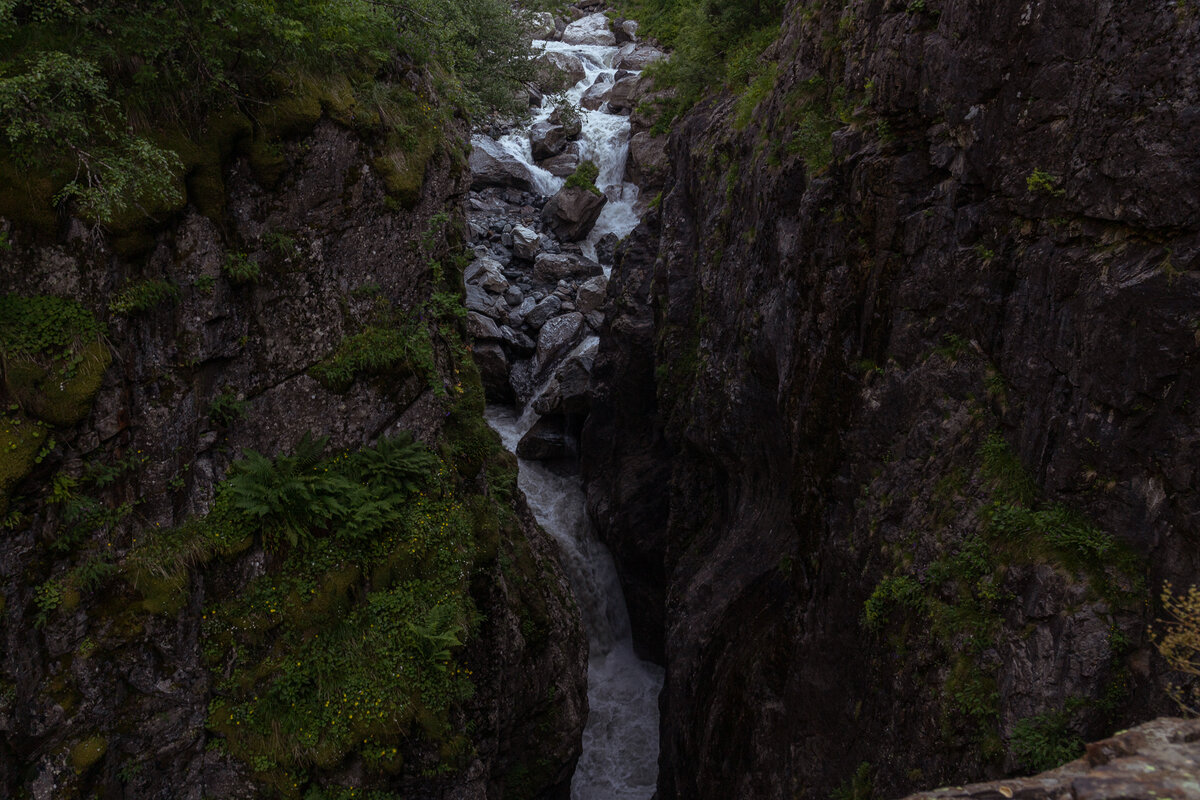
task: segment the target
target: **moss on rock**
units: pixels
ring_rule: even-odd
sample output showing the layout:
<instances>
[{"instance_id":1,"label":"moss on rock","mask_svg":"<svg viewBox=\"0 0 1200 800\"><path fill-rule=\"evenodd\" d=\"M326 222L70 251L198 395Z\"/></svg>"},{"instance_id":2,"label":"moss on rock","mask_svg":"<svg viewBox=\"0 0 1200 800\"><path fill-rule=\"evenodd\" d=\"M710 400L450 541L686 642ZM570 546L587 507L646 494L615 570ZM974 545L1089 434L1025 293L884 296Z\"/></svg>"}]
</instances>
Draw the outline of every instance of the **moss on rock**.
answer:
<instances>
[{"instance_id":1,"label":"moss on rock","mask_svg":"<svg viewBox=\"0 0 1200 800\"><path fill-rule=\"evenodd\" d=\"M106 754L108 744L106 738L99 736L92 736L76 744L71 750L70 759L72 766L77 773L83 773L96 764Z\"/></svg>"},{"instance_id":2,"label":"moss on rock","mask_svg":"<svg viewBox=\"0 0 1200 800\"><path fill-rule=\"evenodd\" d=\"M17 412L11 412L0 417L0 515L7 511L8 499L10 491L32 471L39 450L47 435L47 427Z\"/></svg>"}]
</instances>

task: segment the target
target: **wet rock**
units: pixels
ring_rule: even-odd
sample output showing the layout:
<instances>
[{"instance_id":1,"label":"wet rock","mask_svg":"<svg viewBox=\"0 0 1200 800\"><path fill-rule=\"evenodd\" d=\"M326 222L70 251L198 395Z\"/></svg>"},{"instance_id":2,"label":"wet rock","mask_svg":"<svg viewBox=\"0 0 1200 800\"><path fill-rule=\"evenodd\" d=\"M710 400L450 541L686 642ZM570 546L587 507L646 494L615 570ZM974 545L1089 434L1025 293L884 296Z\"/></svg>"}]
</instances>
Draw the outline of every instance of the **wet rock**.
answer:
<instances>
[{"instance_id":1,"label":"wet rock","mask_svg":"<svg viewBox=\"0 0 1200 800\"><path fill-rule=\"evenodd\" d=\"M490 186L505 186L528 192L532 187L532 177L527 167L514 156L506 151L492 138L478 135L472 138L472 151L469 158L469 167L472 174L471 188L478 189Z\"/></svg>"},{"instance_id":2,"label":"wet rock","mask_svg":"<svg viewBox=\"0 0 1200 800\"><path fill-rule=\"evenodd\" d=\"M534 297L526 296L518 307L510 312L506 318L509 325L515 328L519 328L524 322L526 316L536 307L537 301Z\"/></svg>"},{"instance_id":3,"label":"wet rock","mask_svg":"<svg viewBox=\"0 0 1200 800\"><path fill-rule=\"evenodd\" d=\"M547 202L542 211L542 221L561 241L574 242L586 238L607 202L607 198L580 187L564 187Z\"/></svg>"},{"instance_id":4,"label":"wet rock","mask_svg":"<svg viewBox=\"0 0 1200 800\"><path fill-rule=\"evenodd\" d=\"M561 301L551 294L535 304L531 310L524 317L524 324L534 330L542 328L552 316L558 313L561 308Z\"/></svg>"},{"instance_id":5,"label":"wet rock","mask_svg":"<svg viewBox=\"0 0 1200 800\"><path fill-rule=\"evenodd\" d=\"M546 387L533 403L534 410L541 414L587 414L589 407L589 387L590 377L599 341L594 338L591 343L581 348L579 352L564 361Z\"/></svg>"},{"instance_id":6,"label":"wet rock","mask_svg":"<svg viewBox=\"0 0 1200 800\"><path fill-rule=\"evenodd\" d=\"M603 305L606 295L608 280L601 274L586 281L579 287L576 297L576 308L585 315L598 310Z\"/></svg>"},{"instance_id":7,"label":"wet rock","mask_svg":"<svg viewBox=\"0 0 1200 800\"><path fill-rule=\"evenodd\" d=\"M467 330L469 334L477 340L484 339L501 339L502 335L500 330L496 324L491 318L474 311L468 311L467 316Z\"/></svg>"},{"instance_id":8,"label":"wet rock","mask_svg":"<svg viewBox=\"0 0 1200 800\"><path fill-rule=\"evenodd\" d=\"M555 38L557 33L554 17L551 13L542 11L531 14L529 20L529 32L532 38L536 40L551 40Z\"/></svg>"},{"instance_id":9,"label":"wet rock","mask_svg":"<svg viewBox=\"0 0 1200 800\"><path fill-rule=\"evenodd\" d=\"M529 133L530 144L535 162L550 158L561 153L567 144L565 129L560 125L556 125L548 121L543 121L531 126Z\"/></svg>"},{"instance_id":10,"label":"wet rock","mask_svg":"<svg viewBox=\"0 0 1200 800\"><path fill-rule=\"evenodd\" d=\"M539 237L536 231L522 225L516 225L511 232L513 257L527 261L533 260L539 251Z\"/></svg>"},{"instance_id":11,"label":"wet rock","mask_svg":"<svg viewBox=\"0 0 1200 800\"><path fill-rule=\"evenodd\" d=\"M601 73L594 82L582 96L579 102L582 107L589 110L597 110L607 101L608 95L614 85L613 77L607 73Z\"/></svg>"},{"instance_id":12,"label":"wet rock","mask_svg":"<svg viewBox=\"0 0 1200 800\"><path fill-rule=\"evenodd\" d=\"M623 44L637 41L637 35L638 23L634 20L624 20L613 30L618 44Z\"/></svg>"},{"instance_id":13,"label":"wet rock","mask_svg":"<svg viewBox=\"0 0 1200 800\"><path fill-rule=\"evenodd\" d=\"M522 438L517 447L517 456L529 460L551 460L574 457L578 450L577 437L573 432L571 423L564 415L554 415L540 418Z\"/></svg>"},{"instance_id":14,"label":"wet rock","mask_svg":"<svg viewBox=\"0 0 1200 800\"><path fill-rule=\"evenodd\" d=\"M591 277L602 273L602 269L599 264L578 256L566 254L560 254L540 253L535 260L533 273L536 280L545 283L557 282L567 278Z\"/></svg>"},{"instance_id":15,"label":"wet rock","mask_svg":"<svg viewBox=\"0 0 1200 800\"><path fill-rule=\"evenodd\" d=\"M474 311L489 316L497 316L496 299L482 288L474 285L468 284L466 287L466 300L465 305L469 311Z\"/></svg>"},{"instance_id":16,"label":"wet rock","mask_svg":"<svg viewBox=\"0 0 1200 800\"><path fill-rule=\"evenodd\" d=\"M509 304L512 307L518 307L524 298L523 290L518 286L512 286L504 293L505 302Z\"/></svg>"},{"instance_id":17,"label":"wet rock","mask_svg":"<svg viewBox=\"0 0 1200 800\"><path fill-rule=\"evenodd\" d=\"M536 343L528 336L506 325L500 327L500 333L503 340L515 353L526 356L531 355L536 351Z\"/></svg>"},{"instance_id":18,"label":"wet rock","mask_svg":"<svg viewBox=\"0 0 1200 800\"><path fill-rule=\"evenodd\" d=\"M550 319L541 327L537 342L536 359L541 371L553 364L570 350L581 339L584 328L584 316L577 312L570 312Z\"/></svg>"},{"instance_id":19,"label":"wet rock","mask_svg":"<svg viewBox=\"0 0 1200 800\"><path fill-rule=\"evenodd\" d=\"M536 86L547 94L555 94L573 86L586 76L586 71L582 60L575 56L569 54L553 51L546 51L535 59L537 70Z\"/></svg>"},{"instance_id":20,"label":"wet rock","mask_svg":"<svg viewBox=\"0 0 1200 800\"><path fill-rule=\"evenodd\" d=\"M569 44L612 46L616 45L616 37L610 28L609 21L606 15L602 13L594 13L573 22L564 29L562 36L562 41Z\"/></svg>"},{"instance_id":21,"label":"wet rock","mask_svg":"<svg viewBox=\"0 0 1200 800\"><path fill-rule=\"evenodd\" d=\"M469 264L464 273L464 279L467 284L477 285L490 292L497 293L504 293L509 287L509 282L502 273L502 266L500 262L490 257L479 257Z\"/></svg>"},{"instance_id":22,"label":"wet rock","mask_svg":"<svg viewBox=\"0 0 1200 800\"><path fill-rule=\"evenodd\" d=\"M634 91L639 81L639 76L634 74L627 74L618 77L608 96L609 110L614 113L628 113L632 111L635 105L633 98Z\"/></svg>"},{"instance_id":23,"label":"wet rock","mask_svg":"<svg viewBox=\"0 0 1200 800\"><path fill-rule=\"evenodd\" d=\"M580 158L575 150L571 148L558 155L539 163L541 167L557 177L568 177L576 170L580 162Z\"/></svg>"},{"instance_id":24,"label":"wet rock","mask_svg":"<svg viewBox=\"0 0 1200 800\"><path fill-rule=\"evenodd\" d=\"M655 137L644 131L631 136L629 147L629 153L626 165L626 179L644 189L657 189L664 185L669 170L669 160L666 148L667 142L666 137Z\"/></svg>"},{"instance_id":25,"label":"wet rock","mask_svg":"<svg viewBox=\"0 0 1200 800\"><path fill-rule=\"evenodd\" d=\"M547 121L563 127L566 138L572 140L576 139L582 134L582 118L577 109L565 102L555 107L549 116Z\"/></svg>"},{"instance_id":26,"label":"wet rock","mask_svg":"<svg viewBox=\"0 0 1200 800\"><path fill-rule=\"evenodd\" d=\"M472 349L472 354L479 369L486 397L490 402L511 402L513 393L509 383L509 364L500 344L495 342L477 342Z\"/></svg>"},{"instance_id":27,"label":"wet rock","mask_svg":"<svg viewBox=\"0 0 1200 800\"><path fill-rule=\"evenodd\" d=\"M615 252L617 246L620 240L615 233L610 232L602 237L596 242L595 247L597 258L600 264L610 266L613 264Z\"/></svg>"},{"instance_id":28,"label":"wet rock","mask_svg":"<svg viewBox=\"0 0 1200 800\"><path fill-rule=\"evenodd\" d=\"M641 71L651 64L664 58L666 53L647 43L631 43L623 46L613 62L614 68L635 71Z\"/></svg>"}]
</instances>

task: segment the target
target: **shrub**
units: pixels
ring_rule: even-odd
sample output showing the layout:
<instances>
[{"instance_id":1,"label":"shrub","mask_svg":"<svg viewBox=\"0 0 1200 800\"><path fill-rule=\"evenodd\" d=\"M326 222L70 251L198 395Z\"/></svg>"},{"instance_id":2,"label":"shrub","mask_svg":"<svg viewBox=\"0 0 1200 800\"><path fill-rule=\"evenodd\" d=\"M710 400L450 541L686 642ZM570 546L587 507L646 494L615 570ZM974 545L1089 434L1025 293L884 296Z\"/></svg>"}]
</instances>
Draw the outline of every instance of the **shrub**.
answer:
<instances>
[{"instance_id":1,"label":"shrub","mask_svg":"<svg viewBox=\"0 0 1200 800\"><path fill-rule=\"evenodd\" d=\"M1032 773L1044 772L1079 757L1083 751L1083 741L1079 734L1073 730L1070 724L1070 713L1066 710L1044 713L1018 721L1014 727L1010 742L1014 754L1022 768Z\"/></svg>"},{"instance_id":2,"label":"shrub","mask_svg":"<svg viewBox=\"0 0 1200 800\"><path fill-rule=\"evenodd\" d=\"M1160 597L1167 618L1161 622L1162 628L1152 635L1152 639L1170 669L1188 676L1189 685L1172 684L1168 686L1168 693L1182 711L1190 716L1200 716L1200 687L1196 680L1200 675L1200 587L1192 585L1184 595L1176 595L1172 586L1168 581L1163 587Z\"/></svg>"},{"instance_id":3,"label":"shrub","mask_svg":"<svg viewBox=\"0 0 1200 800\"><path fill-rule=\"evenodd\" d=\"M595 182L599 175L599 168L592 160L585 160L579 164L575 171L567 178L565 184L565 188L580 188L585 189L597 195L602 195Z\"/></svg>"},{"instance_id":4,"label":"shrub","mask_svg":"<svg viewBox=\"0 0 1200 800\"><path fill-rule=\"evenodd\" d=\"M247 403L244 399L239 399L234 391L227 388L210 402L208 410L208 417L215 425L227 427L244 416Z\"/></svg>"},{"instance_id":5,"label":"shrub","mask_svg":"<svg viewBox=\"0 0 1200 800\"><path fill-rule=\"evenodd\" d=\"M1065 191L1058 188L1058 178L1044 171L1039 168L1035 168L1026 179L1027 190L1031 193L1040 194L1044 194L1052 196L1061 196L1065 195Z\"/></svg>"},{"instance_id":6,"label":"shrub","mask_svg":"<svg viewBox=\"0 0 1200 800\"><path fill-rule=\"evenodd\" d=\"M899 606L919 611L925 609L926 601L923 588L916 580L908 576L888 576L878 584L871 595L864 604L863 621L867 628L876 631L882 629L888 622L889 609Z\"/></svg>"}]
</instances>

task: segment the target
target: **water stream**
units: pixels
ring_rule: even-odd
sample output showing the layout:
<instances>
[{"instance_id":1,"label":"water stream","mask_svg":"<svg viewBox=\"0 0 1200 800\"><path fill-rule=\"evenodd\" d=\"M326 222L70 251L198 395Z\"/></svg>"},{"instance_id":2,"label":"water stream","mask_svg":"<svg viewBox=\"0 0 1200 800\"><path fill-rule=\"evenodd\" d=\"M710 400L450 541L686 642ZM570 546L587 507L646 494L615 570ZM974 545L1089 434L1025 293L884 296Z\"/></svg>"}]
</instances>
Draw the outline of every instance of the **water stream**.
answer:
<instances>
[{"instance_id":1,"label":"water stream","mask_svg":"<svg viewBox=\"0 0 1200 800\"><path fill-rule=\"evenodd\" d=\"M634 652L628 615L612 556L594 535L586 513L584 493L577 467L519 459L519 483L539 524L562 545L563 565L574 591L589 640L588 691L590 711L583 738L583 749L572 784L572 800L648 800L655 794L658 768L658 698L664 678L661 668L639 659ZM628 235L639 221L635 206L639 188L623 181L630 134L629 117L608 113L607 104L592 112L578 106L582 96L601 74L615 80L614 60L619 48L536 40L534 50L552 50L575 56L583 62L586 76L566 93L565 99L579 110L583 128L577 142L581 160L591 159L600 169L596 184L609 198L593 230L582 244L584 254L595 259L595 244L604 234ZM566 182L534 164L527 128L498 139L499 145L529 167L536 191L549 197ZM492 406L486 412L487 419L511 452L538 418L534 411ZM552 102L532 116L530 125L547 119L553 111ZM574 354L597 343L593 336L576 347Z\"/></svg>"},{"instance_id":2,"label":"water stream","mask_svg":"<svg viewBox=\"0 0 1200 800\"><path fill-rule=\"evenodd\" d=\"M664 679L662 669L634 655L629 620L611 553L595 537L585 511L583 487L578 473L572 469L519 459L519 483L539 524L561 544L566 570L580 608L589 643L588 695L590 711L583 739L583 751L572 784L572 800L647 800L654 795L657 777L658 733L658 696ZM531 410L521 415L509 407L489 406L485 416L511 452L537 417Z\"/></svg>"},{"instance_id":3,"label":"water stream","mask_svg":"<svg viewBox=\"0 0 1200 800\"><path fill-rule=\"evenodd\" d=\"M565 92L565 100L579 111L582 119L582 132L577 141L581 161L591 159L601 170L595 184L609 198L594 227L582 244L584 255L595 259L595 243L606 234L613 233L624 239L640 222L635 207L639 192L637 185L624 181L630 131L629 117L607 112L607 104L594 111L583 109L579 104L583 95L602 74L613 79L617 71L611 66L619 51L618 47L595 45L571 45L560 42L536 40L532 43L535 51L555 51L578 57L584 65L585 77ZM535 191L550 197L563 187L566 179L557 177L535 164L527 131L522 128L497 140L505 150L527 165L533 178ZM548 119L555 109L549 99L542 108L534 112L530 120L531 125Z\"/></svg>"}]
</instances>

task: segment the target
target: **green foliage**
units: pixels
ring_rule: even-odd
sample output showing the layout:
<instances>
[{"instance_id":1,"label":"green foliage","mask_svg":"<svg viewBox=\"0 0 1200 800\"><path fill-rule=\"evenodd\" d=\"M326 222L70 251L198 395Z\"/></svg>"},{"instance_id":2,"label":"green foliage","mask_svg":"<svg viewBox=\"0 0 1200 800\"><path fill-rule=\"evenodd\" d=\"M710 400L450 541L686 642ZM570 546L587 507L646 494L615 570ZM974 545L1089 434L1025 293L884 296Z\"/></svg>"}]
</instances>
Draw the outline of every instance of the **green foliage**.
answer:
<instances>
[{"instance_id":1,"label":"green foliage","mask_svg":"<svg viewBox=\"0 0 1200 800\"><path fill-rule=\"evenodd\" d=\"M841 785L830 794L830 800L871 800L874 796L874 770L870 762L861 762L853 774Z\"/></svg>"},{"instance_id":2,"label":"green foliage","mask_svg":"<svg viewBox=\"0 0 1200 800\"><path fill-rule=\"evenodd\" d=\"M34 594L34 604L37 610L34 621L35 627L40 628L44 627L48 620L51 613L62 605L65 591L63 585L60 581L52 579L42 584Z\"/></svg>"},{"instance_id":3,"label":"green foliage","mask_svg":"<svg viewBox=\"0 0 1200 800\"><path fill-rule=\"evenodd\" d=\"M1161 627L1152 633L1152 639L1159 653L1172 671L1183 674L1190 685L1172 683L1167 687L1168 694L1185 714L1192 717L1200 716L1200 688L1195 680L1200 676L1200 587L1194 586L1189 588L1186 594L1177 595L1169 582L1163 586L1160 598L1166 617L1161 623Z\"/></svg>"},{"instance_id":4,"label":"green foliage","mask_svg":"<svg viewBox=\"0 0 1200 800\"><path fill-rule=\"evenodd\" d=\"M674 51L671 58L652 65L647 72L654 77L657 86L674 88L675 94L663 109L663 120L668 122L687 110L710 91L725 86L737 92L752 84L764 72L772 67L761 55L778 35L784 4L781 0L629 0L622 4L624 13L640 22L640 33L658 39Z\"/></svg>"},{"instance_id":5,"label":"green foliage","mask_svg":"<svg viewBox=\"0 0 1200 800\"><path fill-rule=\"evenodd\" d=\"M214 276L205 274L197 277L193 282L193 287L198 291L204 294L212 294L215 288L216 280Z\"/></svg>"},{"instance_id":6,"label":"green foliage","mask_svg":"<svg viewBox=\"0 0 1200 800\"><path fill-rule=\"evenodd\" d=\"M404 319L391 309L387 309L362 331L344 339L330 356L311 368L310 374L330 391L345 392L359 375L390 376L402 377L411 373L424 377L436 391L442 390L436 379L432 340L428 328L422 320Z\"/></svg>"},{"instance_id":7,"label":"green foliage","mask_svg":"<svg viewBox=\"0 0 1200 800\"><path fill-rule=\"evenodd\" d=\"M863 622L868 629L878 631L887 625L889 610L898 606L920 612L927 608L924 590L918 582L909 576L888 576L878 584L864 605Z\"/></svg>"},{"instance_id":8,"label":"green foliage","mask_svg":"<svg viewBox=\"0 0 1200 800\"><path fill-rule=\"evenodd\" d=\"M994 497L1002 501L1029 505L1035 501L1037 494L1037 487L1019 459L1012 451L1005 439L999 433L991 433L980 447L979 454L983 473L992 485Z\"/></svg>"},{"instance_id":9,"label":"green foliage","mask_svg":"<svg viewBox=\"0 0 1200 800\"><path fill-rule=\"evenodd\" d=\"M145 312L167 302L175 302L179 296L179 291L174 285L162 280L147 279L128 283L124 288L110 299L108 307L112 313L124 316L131 316Z\"/></svg>"},{"instance_id":10,"label":"green foliage","mask_svg":"<svg viewBox=\"0 0 1200 800\"><path fill-rule=\"evenodd\" d=\"M774 87L778 72L778 65L772 62L768 67L762 70L749 84L738 100L735 114L734 127L739 130L745 128L751 120L755 111Z\"/></svg>"},{"instance_id":11,"label":"green foliage","mask_svg":"<svg viewBox=\"0 0 1200 800\"><path fill-rule=\"evenodd\" d=\"M223 427L227 427L244 416L247 402L238 398L237 394L231 389L225 389L210 402L208 410L208 417L214 424Z\"/></svg>"},{"instance_id":12,"label":"green foliage","mask_svg":"<svg viewBox=\"0 0 1200 800\"><path fill-rule=\"evenodd\" d=\"M1043 194L1051 196L1061 196L1065 195L1065 190L1058 188L1058 178L1044 171L1039 168L1035 168L1026 179L1027 190L1031 193L1038 194Z\"/></svg>"},{"instance_id":13,"label":"green foliage","mask_svg":"<svg viewBox=\"0 0 1200 800\"><path fill-rule=\"evenodd\" d=\"M601 192L594 182L599 177L599 168L592 160L583 160L572 174L566 178L565 188L583 188L599 196Z\"/></svg>"},{"instance_id":14,"label":"green foliage","mask_svg":"<svg viewBox=\"0 0 1200 800\"><path fill-rule=\"evenodd\" d=\"M1014 727L1010 742L1012 750L1023 770L1034 774L1055 768L1082 755L1084 749L1082 737L1071 727L1071 715L1069 708L1059 711L1046 712L1019 720Z\"/></svg>"},{"instance_id":15,"label":"green foliage","mask_svg":"<svg viewBox=\"0 0 1200 800\"><path fill-rule=\"evenodd\" d=\"M0 296L0 358L7 360L23 357L49 357L69 362L77 353L80 343L95 341L104 333L104 327L93 315L74 300L50 296L25 297L9 294Z\"/></svg>"},{"instance_id":16,"label":"green foliage","mask_svg":"<svg viewBox=\"0 0 1200 800\"><path fill-rule=\"evenodd\" d=\"M221 269L231 282L236 284L253 283L259 280L261 272L259 264L244 253L232 252L227 254Z\"/></svg>"}]
</instances>

